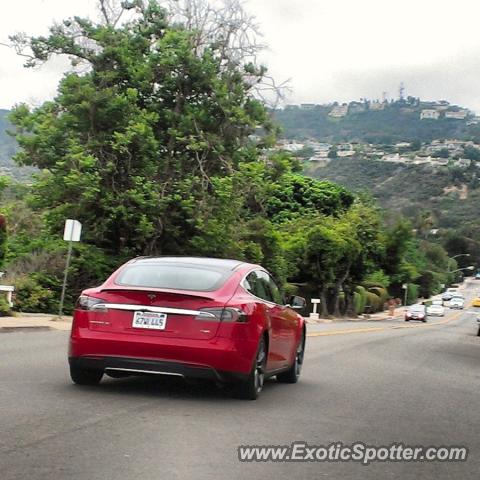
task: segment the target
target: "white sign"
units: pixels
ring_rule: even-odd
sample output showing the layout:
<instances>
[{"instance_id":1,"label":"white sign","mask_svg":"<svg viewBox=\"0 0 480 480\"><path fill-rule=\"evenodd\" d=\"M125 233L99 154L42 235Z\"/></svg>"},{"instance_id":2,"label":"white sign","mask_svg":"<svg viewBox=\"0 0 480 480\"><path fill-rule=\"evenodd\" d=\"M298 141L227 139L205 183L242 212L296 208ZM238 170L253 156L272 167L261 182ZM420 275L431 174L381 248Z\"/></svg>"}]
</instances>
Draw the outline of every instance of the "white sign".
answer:
<instances>
[{"instance_id":1,"label":"white sign","mask_svg":"<svg viewBox=\"0 0 480 480\"><path fill-rule=\"evenodd\" d=\"M63 239L66 241L79 242L81 237L82 225L78 220L67 219L65 223L64 235Z\"/></svg>"},{"instance_id":2,"label":"white sign","mask_svg":"<svg viewBox=\"0 0 480 480\"><path fill-rule=\"evenodd\" d=\"M408 289L408 285L407 284L403 284L402 287L402 289L406 289L404 290Z\"/></svg>"},{"instance_id":3,"label":"white sign","mask_svg":"<svg viewBox=\"0 0 480 480\"><path fill-rule=\"evenodd\" d=\"M311 303L313 304L317 304L321 303L320 299L311 299Z\"/></svg>"}]
</instances>

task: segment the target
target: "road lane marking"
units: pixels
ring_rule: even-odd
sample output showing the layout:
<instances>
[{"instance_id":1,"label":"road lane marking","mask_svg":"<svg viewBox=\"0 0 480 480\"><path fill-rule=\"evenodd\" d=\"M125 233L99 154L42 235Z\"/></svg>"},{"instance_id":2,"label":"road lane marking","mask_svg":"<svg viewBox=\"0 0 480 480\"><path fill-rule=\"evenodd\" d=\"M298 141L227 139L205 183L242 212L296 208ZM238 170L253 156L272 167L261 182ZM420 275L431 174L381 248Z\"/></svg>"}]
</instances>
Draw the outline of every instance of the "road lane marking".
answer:
<instances>
[{"instance_id":1,"label":"road lane marking","mask_svg":"<svg viewBox=\"0 0 480 480\"><path fill-rule=\"evenodd\" d=\"M344 334L357 333L369 332L386 330L386 327L371 327L367 328L348 329L340 330L334 330L322 332L307 333L307 337L313 337L324 336Z\"/></svg>"},{"instance_id":2,"label":"road lane marking","mask_svg":"<svg viewBox=\"0 0 480 480\"><path fill-rule=\"evenodd\" d=\"M436 322L430 323L425 323L414 325L403 325L391 326L390 328L394 329L409 328L413 328L430 327L440 325L444 325L449 323L452 321L457 319L463 312L459 312L452 316L451 318Z\"/></svg>"},{"instance_id":3,"label":"road lane marking","mask_svg":"<svg viewBox=\"0 0 480 480\"><path fill-rule=\"evenodd\" d=\"M322 332L317 332L307 333L307 337L312 337L329 336L347 334L361 333L365 333L383 331L391 329L409 329L416 328L429 327L443 325L447 324L459 318L464 312L458 312L450 318L438 322L430 323L423 323L415 325L398 325L378 327L373 327L350 329L338 330L334 330Z\"/></svg>"}]
</instances>

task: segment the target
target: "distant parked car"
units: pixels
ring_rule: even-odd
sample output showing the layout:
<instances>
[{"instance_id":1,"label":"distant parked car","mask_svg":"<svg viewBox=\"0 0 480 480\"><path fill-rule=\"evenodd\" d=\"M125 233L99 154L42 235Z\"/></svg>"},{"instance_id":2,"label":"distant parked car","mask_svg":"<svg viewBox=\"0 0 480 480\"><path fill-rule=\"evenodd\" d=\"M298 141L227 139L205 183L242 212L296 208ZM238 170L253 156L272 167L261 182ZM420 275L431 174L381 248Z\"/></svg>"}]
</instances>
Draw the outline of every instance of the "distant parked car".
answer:
<instances>
[{"instance_id":1,"label":"distant parked car","mask_svg":"<svg viewBox=\"0 0 480 480\"><path fill-rule=\"evenodd\" d=\"M463 296L453 296L449 303L449 307L452 309L462 309L464 308L465 300Z\"/></svg>"},{"instance_id":2,"label":"distant parked car","mask_svg":"<svg viewBox=\"0 0 480 480\"><path fill-rule=\"evenodd\" d=\"M78 300L75 308L69 347L70 374L74 383L91 385L99 383L104 374L114 378L136 375L172 375L180 377L205 379L232 384L238 396L252 400L257 398L267 377L276 376L278 382L297 383L303 362L306 332L305 321L299 313L305 306L305 299L294 296L286 303L270 274L260 266L239 261L206 258L168 257L147 258L143 257L126 262L101 286L84 290Z\"/></svg>"},{"instance_id":3,"label":"distant parked car","mask_svg":"<svg viewBox=\"0 0 480 480\"><path fill-rule=\"evenodd\" d=\"M477 272L475 275L475 279L478 280L480 280L480 272Z\"/></svg>"},{"instance_id":4,"label":"distant parked car","mask_svg":"<svg viewBox=\"0 0 480 480\"><path fill-rule=\"evenodd\" d=\"M443 317L445 314L445 307L440 304L436 304L434 302L433 304L427 307L427 315L432 316L439 316Z\"/></svg>"},{"instance_id":5,"label":"distant parked car","mask_svg":"<svg viewBox=\"0 0 480 480\"><path fill-rule=\"evenodd\" d=\"M427 322L427 311L425 305L421 305L417 304L413 305L408 308L405 314L405 321L416 320L422 321L423 322Z\"/></svg>"}]
</instances>

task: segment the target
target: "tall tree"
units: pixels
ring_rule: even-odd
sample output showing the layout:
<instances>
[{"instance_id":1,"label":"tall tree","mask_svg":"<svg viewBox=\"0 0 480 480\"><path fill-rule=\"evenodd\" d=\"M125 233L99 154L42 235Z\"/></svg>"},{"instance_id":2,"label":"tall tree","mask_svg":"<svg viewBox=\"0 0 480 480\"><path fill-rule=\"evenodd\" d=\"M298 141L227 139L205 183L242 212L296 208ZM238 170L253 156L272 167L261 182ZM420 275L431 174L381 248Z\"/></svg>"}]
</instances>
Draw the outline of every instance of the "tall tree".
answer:
<instances>
[{"instance_id":1,"label":"tall tree","mask_svg":"<svg viewBox=\"0 0 480 480\"><path fill-rule=\"evenodd\" d=\"M56 98L33 110L22 104L15 108L11 116L21 150L15 157L20 164L33 165L45 169L34 191L36 206L48 209L47 222L52 230L59 231L65 217L72 216L84 222L86 240L112 252L172 252L184 243L196 228L191 216L213 188L212 177L232 174L241 162L255 160L265 144L251 141L250 136L260 127L267 132L273 131L263 103L253 98L254 86L262 81L265 71L241 55L226 61L235 49L225 49L228 41L198 45L198 32L181 23L169 21L171 14L154 1L137 1L123 2L123 9L131 15L126 20L116 21L120 13L108 10L108 2L103 2L104 21L96 23L88 19L75 17L51 28L49 37L15 37L18 47L30 47L30 66L46 61L54 54L68 55L74 65L82 64L82 70L67 73L60 84Z\"/></svg>"}]
</instances>

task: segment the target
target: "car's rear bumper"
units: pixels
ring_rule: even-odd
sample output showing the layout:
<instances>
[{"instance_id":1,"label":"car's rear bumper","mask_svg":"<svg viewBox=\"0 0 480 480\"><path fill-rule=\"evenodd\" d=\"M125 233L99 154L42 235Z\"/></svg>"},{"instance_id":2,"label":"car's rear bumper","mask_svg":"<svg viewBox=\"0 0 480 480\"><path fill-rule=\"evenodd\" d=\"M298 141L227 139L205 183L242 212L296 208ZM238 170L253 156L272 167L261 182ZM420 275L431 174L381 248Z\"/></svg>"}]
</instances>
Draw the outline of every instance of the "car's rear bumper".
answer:
<instances>
[{"instance_id":1,"label":"car's rear bumper","mask_svg":"<svg viewBox=\"0 0 480 480\"><path fill-rule=\"evenodd\" d=\"M201 340L170 338L144 335L134 336L115 333L98 332L82 329L77 334L70 337L69 357L88 364L114 368L120 368L112 363L124 365L132 363L139 363L138 369L143 371L142 362L162 371L181 374L185 376L200 377L208 376L219 377L228 377L217 372L229 372L232 376L249 374L251 369L258 345L258 340L246 338L236 340L232 339L219 337L208 340Z\"/></svg>"},{"instance_id":2,"label":"car's rear bumper","mask_svg":"<svg viewBox=\"0 0 480 480\"><path fill-rule=\"evenodd\" d=\"M225 382L232 382L246 379L248 375L236 372L221 371L205 365L189 364L180 362L151 360L138 358L99 356L85 356L81 357L69 357L69 362L71 366L89 370L101 370L106 373L134 375L166 375L211 380Z\"/></svg>"}]
</instances>

